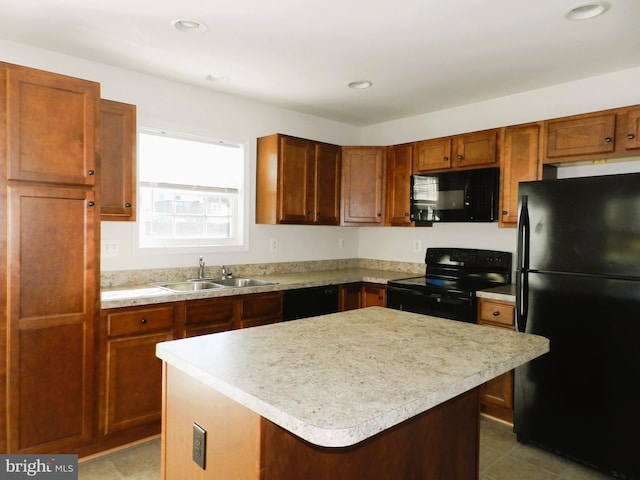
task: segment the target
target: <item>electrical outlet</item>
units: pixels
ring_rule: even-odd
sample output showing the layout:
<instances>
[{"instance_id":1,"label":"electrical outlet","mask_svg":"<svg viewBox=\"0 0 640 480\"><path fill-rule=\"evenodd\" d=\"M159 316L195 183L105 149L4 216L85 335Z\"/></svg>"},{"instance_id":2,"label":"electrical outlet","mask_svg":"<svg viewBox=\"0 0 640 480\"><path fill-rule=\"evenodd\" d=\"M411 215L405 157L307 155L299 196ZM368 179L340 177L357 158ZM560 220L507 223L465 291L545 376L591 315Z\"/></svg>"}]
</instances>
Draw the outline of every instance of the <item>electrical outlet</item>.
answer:
<instances>
[{"instance_id":1,"label":"electrical outlet","mask_svg":"<svg viewBox=\"0 0 640 480\"><path fill-rule=\"evenodd\" d=\"M104 257L114 257L119 255L119 242L112 240L105 240L102 244L102 250L101 255Z\"/></svg>"},{"instance_id":2,"label":"electrical outlet","mask_svg":"<svg viewBox=\"0 0 640 480\"><path fill-rule=\"evenodd\" d=\"M339 249L343 249L345 246L345 239L341 238L339 240Z\"/></svg>"},{"instance_id":3,"label":"electrical outlet","mask_svg":"<svg viewBox=\"0 0 640 480\"><path fill-rule=\"evenodd\" d=\"M205 430L197 424L193 422L193 448L192 455L193 461L197 464L204 470L206 469L206 430Z\"/></svg>"},{"instance_id":4,"label":"electrical outlet","mask_svg":"<svg viewBox=\"0 0 640 480\"><path fill-rule=\"evenodd\" d=\"M421 240L414 240L413 243L413 252L420 252L422 251Z\"/></svg>"},{"instance_id":5,"label":"electrical outlet","mask_svg":"<svg viewBox=\"0 0 640 480\"><path fill-rule=\"evenodd\" d=\"M269 243L269 248L271 252L276 252L278 249L278 240L275 238L270 238Z\"/></svg>"}]
</instances>

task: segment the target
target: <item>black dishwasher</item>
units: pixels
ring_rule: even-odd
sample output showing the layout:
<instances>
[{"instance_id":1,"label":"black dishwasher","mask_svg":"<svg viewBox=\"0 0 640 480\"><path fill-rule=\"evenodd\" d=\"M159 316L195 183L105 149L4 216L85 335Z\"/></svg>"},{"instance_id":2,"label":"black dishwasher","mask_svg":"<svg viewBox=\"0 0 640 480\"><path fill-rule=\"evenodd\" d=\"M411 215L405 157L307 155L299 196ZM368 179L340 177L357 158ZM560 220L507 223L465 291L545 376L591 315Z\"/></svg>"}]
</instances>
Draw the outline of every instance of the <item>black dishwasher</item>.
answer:
<instances>
[{"instance_id":1,"label":"black dishwasher","mask_svg":"<svg viewBox=\"0 0 640 480\"><path fill-rule=\"evenodd\" d=\"M293 320L308 317L338 312L339 310L339 286L329 286L313 287L289 290L285 290L283 296L283 321Z\"/></svg>"}]
</instances>

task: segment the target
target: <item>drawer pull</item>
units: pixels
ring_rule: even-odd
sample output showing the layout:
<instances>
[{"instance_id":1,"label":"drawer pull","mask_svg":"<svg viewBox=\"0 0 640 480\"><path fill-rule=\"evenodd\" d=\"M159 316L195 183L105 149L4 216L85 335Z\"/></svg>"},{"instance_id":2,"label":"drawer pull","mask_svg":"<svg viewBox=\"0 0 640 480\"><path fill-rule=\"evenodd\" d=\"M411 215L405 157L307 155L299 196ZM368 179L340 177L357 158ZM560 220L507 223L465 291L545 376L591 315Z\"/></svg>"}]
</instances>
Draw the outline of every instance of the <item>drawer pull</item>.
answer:
<instances>
[{"instance_id":1,"label":"drawer pull","mask_svg":"<svg viewBox=\"0 0 640 480\"><path fill-rule=\"evenodd\" d=\"M636 137L635 136L634 134L628 134L627 137L627 139L632 140Z\"/></svg>"},{"instance_id":2,"label":"drawer pull","mask_svg":"<svg viewBox=\"0 0 640 480\"><path fill-rule=\"evenodd\" d=\"M604 140L605 143L609 143L613 141L612 140L611 137L605 137Z\"/></svg>"},{"instance_id":3,"label":"drawer pull","mask_svg":"<svg viewBox=\"0 0 640 480\"><path fill-rule=\"evenodd\" d=\"M142 318L140 322L140 323L144 325L145 324L147 324L147 320L146 318Z\"/></svg>"},{"instance_id":4,"label":"drawer pull","mask_svg":"<svg viewBox=\"0 0 640 480\"><path fill-rule=\"evenodd\" d=\"M495 318L496 317L500 315L500 312L496 310L497 311L493 311L492 314Z\"/></svg>"}]
</instances>

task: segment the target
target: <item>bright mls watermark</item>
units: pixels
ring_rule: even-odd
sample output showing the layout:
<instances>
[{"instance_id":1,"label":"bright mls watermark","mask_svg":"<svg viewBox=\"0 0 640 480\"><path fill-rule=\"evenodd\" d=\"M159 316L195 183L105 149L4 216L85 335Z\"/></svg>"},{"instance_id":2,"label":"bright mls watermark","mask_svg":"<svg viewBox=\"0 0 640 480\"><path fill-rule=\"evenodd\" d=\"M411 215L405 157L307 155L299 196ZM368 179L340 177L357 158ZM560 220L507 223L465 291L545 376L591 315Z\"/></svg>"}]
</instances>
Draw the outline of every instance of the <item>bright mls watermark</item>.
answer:
<instances>
[{"instance_id":1,"label":"bright mls watermark","mask_svg":"<svg viewBox=\"0 0 640 480\"><path fill-rule=\"evenodd\" d=\"M9 455L0 455L0 480L44 479L51 480L78 480L78 455L72 454L51 455L49 454L30 454L26 455L18 454L11 454Z\"/></svg>"}]
</instances>

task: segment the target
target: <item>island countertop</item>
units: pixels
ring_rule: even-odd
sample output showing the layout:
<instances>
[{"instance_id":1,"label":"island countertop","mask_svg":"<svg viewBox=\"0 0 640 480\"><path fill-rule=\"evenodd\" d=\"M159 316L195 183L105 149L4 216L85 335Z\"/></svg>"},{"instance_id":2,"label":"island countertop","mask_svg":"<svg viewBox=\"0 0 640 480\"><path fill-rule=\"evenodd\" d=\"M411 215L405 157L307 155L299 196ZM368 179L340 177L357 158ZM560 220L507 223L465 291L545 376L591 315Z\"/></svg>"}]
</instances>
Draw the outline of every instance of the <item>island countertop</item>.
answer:
<instances>
[{"instance_id":1,"label":"island countertop","mask_svg":"<svg viewBox=\"0 0 640 480\"><path fill-rule=\"evenodd\" d=\"M298 436L314 444L329 447L350 446L434 407L548 351L550 342L542 337L377 307L371 307L312 318L161 343L157 345L157 355L166 363Z\"/></svg>"}]
</instances>

